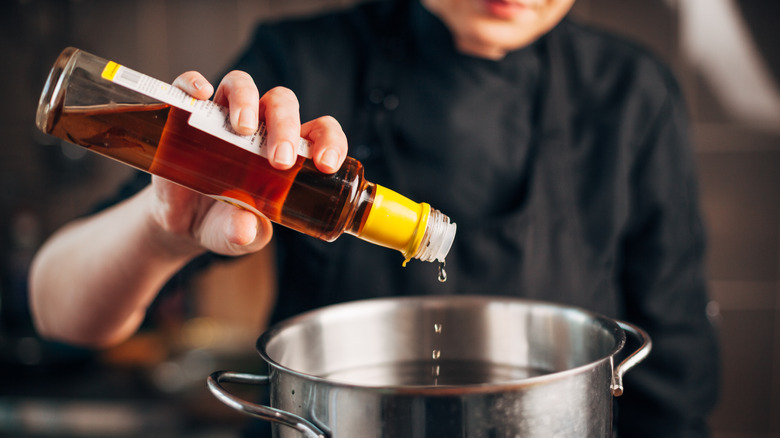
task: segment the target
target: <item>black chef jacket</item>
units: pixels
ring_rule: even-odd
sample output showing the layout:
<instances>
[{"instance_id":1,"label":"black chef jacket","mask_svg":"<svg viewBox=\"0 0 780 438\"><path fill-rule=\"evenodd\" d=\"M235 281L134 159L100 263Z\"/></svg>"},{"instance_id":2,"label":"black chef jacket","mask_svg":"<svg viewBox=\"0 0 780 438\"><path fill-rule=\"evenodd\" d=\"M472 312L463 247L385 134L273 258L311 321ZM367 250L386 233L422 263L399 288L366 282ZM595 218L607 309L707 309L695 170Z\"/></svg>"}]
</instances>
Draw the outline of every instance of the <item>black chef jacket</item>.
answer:
<instances>
[{"instance_id":1,"label":"black chef jacket","mask_svg":"<svg viewBox=\"0 0 780 438\"><path fill-rule=\"evenodd\" d=\"M289 87L299 96L303 121L330 114L341 123L349 139L350 154L363 162L367 178L442 211L458 224L458 232L447 260L448 282L437 281L437 265L414 261L403 267L401 254L345 235L330 244L277 226L279 256L279 293L273 321L325 305L370 297L428 294L481 294L518 296L575 305L638 324L649 332L655 345L648 359L625 375L626 392L616 403L620 437L706 437L706 418L717 396L718 355L713 331L705 312L707 301L703 269L704 237L698 206L694 161L681 93L668 69L643 50L627 42L566 20L537 42L498 61L474 58L457 52L447 28L415 1L408 10L401 1L391 6L381 1L316 18L260 25L251 44L234 67L251 73L262 92L278 85Z\"/></svg>"}]
</instances>

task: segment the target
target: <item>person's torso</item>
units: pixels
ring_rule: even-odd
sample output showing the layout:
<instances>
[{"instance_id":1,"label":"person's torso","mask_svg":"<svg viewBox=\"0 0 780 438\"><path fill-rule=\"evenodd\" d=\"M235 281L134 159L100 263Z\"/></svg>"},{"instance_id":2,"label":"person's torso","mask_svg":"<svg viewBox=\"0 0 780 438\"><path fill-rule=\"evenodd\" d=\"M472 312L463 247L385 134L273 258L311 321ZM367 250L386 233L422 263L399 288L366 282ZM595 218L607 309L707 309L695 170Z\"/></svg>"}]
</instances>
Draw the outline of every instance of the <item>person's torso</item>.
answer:
<instances>
[{"instance_id":1,"label":"person's torso","mask_svg":"<svg viewBox=\"0 0 780 438\"><path fill-rule=\"evenodd\" d=\"M282 49L293 49L283 68L272 69L281 85L289 86L299 96L303 121L329 114L341 122L350 142L350 154L365 164L366 178L440 210L458 224L458 232L447 262L448 282L438 282L437 265L414 261L403 267L401 254L345 235L330 244L278 227L276 233L280 250L280 276L276 320L331 303L381 296L436 294L473 294L510 295L578 305L610 315L618 314L619 251L621 232L629 214L628 170L633 157L616 127L621 111L638 97L617 87L613 78L588 84L587 72L570 71L571 66L597 64L612 47L592 47L594 54L576 52L584 42L572 41L587 31L567 21L535 44L498 62L470 58L456 53L442 24L415 3L410 25L370 22L386 18L371 5L366 15L343 14L270 31ZM261 70L256 73L276 85L273 75ZM613 93L609 100L599 100L597 93ZM637 128L622 123L625 131Z\"/></svg>"}]
</instances>

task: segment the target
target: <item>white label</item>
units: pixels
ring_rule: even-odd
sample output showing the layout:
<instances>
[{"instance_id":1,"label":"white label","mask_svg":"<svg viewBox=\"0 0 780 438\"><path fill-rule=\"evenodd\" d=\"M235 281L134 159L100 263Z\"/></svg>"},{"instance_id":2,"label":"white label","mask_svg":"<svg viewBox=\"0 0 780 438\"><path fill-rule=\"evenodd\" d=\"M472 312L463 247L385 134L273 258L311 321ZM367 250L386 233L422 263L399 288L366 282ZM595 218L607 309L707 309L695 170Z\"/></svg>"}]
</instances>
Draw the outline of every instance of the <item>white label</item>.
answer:
<instances>
[{"instance_id":1,"label":"white label","mask_svg":"<svg viewBox=\"0 0 780 438\"><path fill-rule=\"evenodd\" d=\"M228 109L209 100L200 100L194 98L178 88L123 66L117 65L111 77L103 76L115 83L122 86L191 113L188 123L193 127L208 133L234 145L267 158L267 152L265 124L261 122L255 134L245 136L235 132L230 124ZM311 146L309 141L301 138L298 147L298 154L307 158L311 158Z\"/></svg>"}]
</instances>

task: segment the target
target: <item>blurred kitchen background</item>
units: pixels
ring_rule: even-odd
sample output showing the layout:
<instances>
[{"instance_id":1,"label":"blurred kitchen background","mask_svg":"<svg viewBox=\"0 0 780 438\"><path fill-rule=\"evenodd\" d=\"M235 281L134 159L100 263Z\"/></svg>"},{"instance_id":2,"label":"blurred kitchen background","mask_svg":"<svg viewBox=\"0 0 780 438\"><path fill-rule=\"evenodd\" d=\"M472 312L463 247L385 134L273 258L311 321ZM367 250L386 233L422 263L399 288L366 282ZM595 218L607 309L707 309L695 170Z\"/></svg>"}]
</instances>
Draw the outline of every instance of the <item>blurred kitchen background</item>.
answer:
<instances>
[{"instance_id":1,"label":"blurred kitchen background","mask_svg":"<svg viewBox=\"0 0 780 438\"><path fill-rule=\"evenodd\" d=\"M31 328L25 296L27 271L32 256L46 236L65 222L88 211L93 204L113 191L129 173L128 168L39 134L33 125L34 113L46 73L59 52L70 44L170 82L181 71L197 70L214 79L240 51L258 21L348 6L356 0L5 0L0 3L0 184L0 436L27 437L232 437L245 421L212 398L203 381L209 372L223 367L255 372L260 366L253 344L265 322L254 310L270 296L274 280L236 264L215 270L184 291L173 290L156 306L154 330L144 330L124 345L95 353L39 340ZM776 28L780 2L769 0L578 0L572 15L642 42L672 66L685 91L693 117L704 210L710 235L709 275L713 300L708 310L719 325L724 356L722 401L711 421L716 438L780 438L780 82L780 40ZM238 276L253 276L259 292L251 297L233 296L229 283Z\"/></svg>"}]
</instances>

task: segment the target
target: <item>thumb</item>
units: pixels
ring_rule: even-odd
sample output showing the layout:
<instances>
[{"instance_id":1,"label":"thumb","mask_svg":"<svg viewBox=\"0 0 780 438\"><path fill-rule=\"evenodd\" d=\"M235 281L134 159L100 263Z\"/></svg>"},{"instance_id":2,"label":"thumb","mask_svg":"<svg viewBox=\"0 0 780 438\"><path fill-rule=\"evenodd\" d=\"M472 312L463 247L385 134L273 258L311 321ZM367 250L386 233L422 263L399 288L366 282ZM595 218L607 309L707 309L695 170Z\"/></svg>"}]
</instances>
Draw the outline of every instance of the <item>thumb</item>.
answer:
<instances>
[{"instance_id":1,"label":"thumb","mask_svg":"<svg viewBox=\"0 0 780 438\"><path fill-rule=\"evenodd\" d=\"M272 225L267 218L258 216L253 213L222 202L216 202L205 215L196 235L202 245L212 251L224 255L242 255L257 251L266 246L272 237Z\"/></svg>"}]
</instances>

